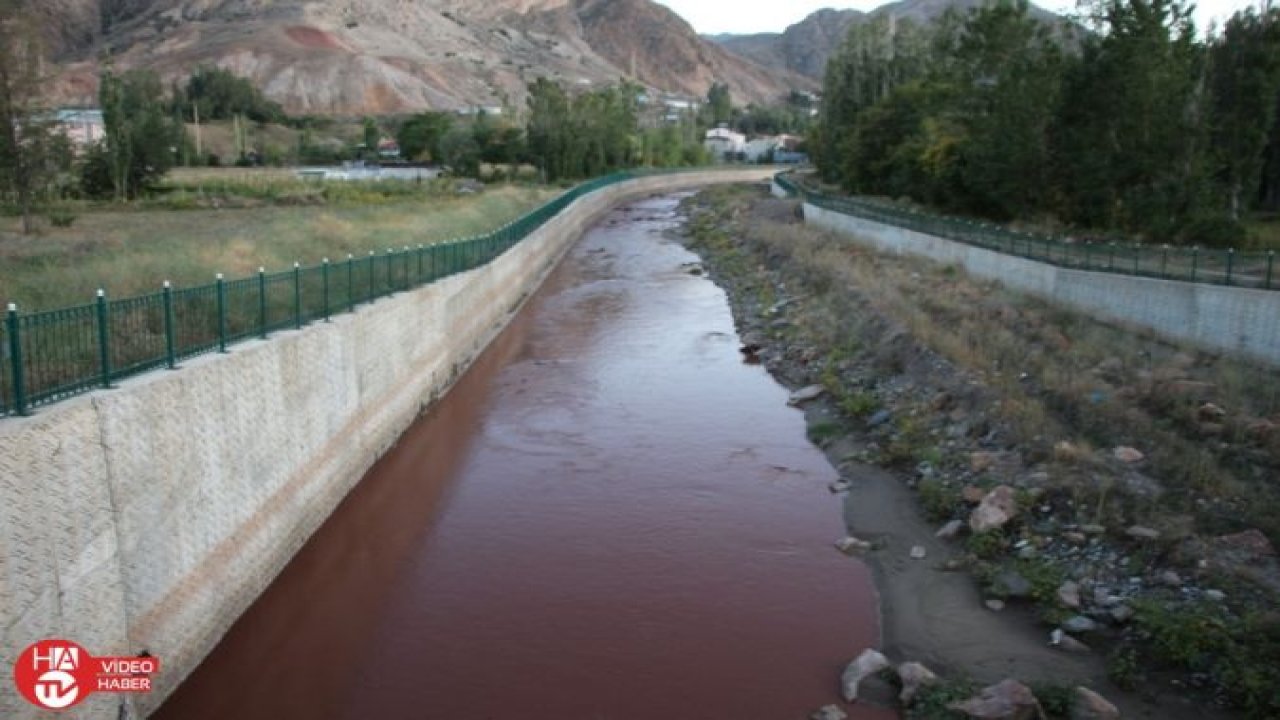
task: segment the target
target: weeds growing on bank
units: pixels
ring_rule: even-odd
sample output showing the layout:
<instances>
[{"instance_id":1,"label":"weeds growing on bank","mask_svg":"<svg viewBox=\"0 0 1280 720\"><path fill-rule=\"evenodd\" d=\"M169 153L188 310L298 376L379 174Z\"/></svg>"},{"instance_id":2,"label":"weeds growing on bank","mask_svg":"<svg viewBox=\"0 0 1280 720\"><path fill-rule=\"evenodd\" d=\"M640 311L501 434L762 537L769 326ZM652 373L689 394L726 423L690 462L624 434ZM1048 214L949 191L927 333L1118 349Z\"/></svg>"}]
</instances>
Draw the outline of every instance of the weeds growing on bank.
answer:
<instances>
[{"instance_id":1,"label":"weeds growing on bank","mask_svg":"<svg viewBox=\"0 0 1280 720\"><path fill-rule=\"evenodd\" d=\"M261 266L271 271L291 267L295 261L310 266L328 257L337 262L349 253L361 258L371 251L427 244L485 233L559 195L559 189L519 186L500 186L464 196L447 189L388 195L380 194L378 184L327 183L322 190L334 197L319 204L266 203L243 206L249 190L237 189L242 206L219 209L121 209L110 207L82 213L70 227L48 227L35 237L0 233L0 301L17 302L25 312L90 302L99 287L116 299L156 291L166 279L179 287L211 282L218 271L230 278L249 276ZM263 195L281 194L285 185L263 185ZM369 202L371 192L380 199Z\"/></svg>"},{"instance_id":2,"label":"weeds growing on bank","mask_svg":"<svg viewBox=\"0 0 1280 720\"><path fill-rule=\"evenodd\" d=\"M958 269L871 252L840 236L797 225L784 203L762 199L754 188L728 187L707 191L692 223L694 239L715 253L717 275L753 277L742 286L769 285L770 294L755 288L762 318L771 318L772 287L786 287L785 320L765 323L773 337L804 351L788 355L831 392L848 428L870 430L869 412L892 407L892 418L877 429L877 463L913 472L921 464L938 470L963 469L981 489L996 483L992 476L970 469L969 443L953 443L957 429L993 448L1015 450L1023 473L1038 470L1035 493L1020 489L1020 507L1046 506L1069 522L1105 526L1113 535L1135 523L1159 529L1163 540L1130 550L1138 568L1176 561L1184 540L1258 528L1277 544L1280 530L1280 373L1230 359L1174 346L1143 334L1124 330L969 277ZM1110 655L1109 670L1118 684L1134 685L1147 675L1173 669L1203 684L1200 695L1239 707L1251 718L1271 718L1280 713L1280 621L1276 621L1274 587L1246 574L1207 579L1234 599L1221 608L1172 601L1140 606ZM1029 581L1047 623L1065 619L1053 596L1066 575L1050 560L1010 557L1016 537L995 530L970 536L965 549L977 559L978 581L988 584L1006 567ZM962 515L961 486L925 476L917 485L924 512L937 522ZM942 688L911 711L913 718L949 718ZM1109 451L1122 445L1139 448L1147 458L1138 468L1118 468ZM911 391L934 386L932 372L943 364L960 381L931 397ZM814 440L835 436L836 427L824 427Z\"/></svg>"}]
</instances>

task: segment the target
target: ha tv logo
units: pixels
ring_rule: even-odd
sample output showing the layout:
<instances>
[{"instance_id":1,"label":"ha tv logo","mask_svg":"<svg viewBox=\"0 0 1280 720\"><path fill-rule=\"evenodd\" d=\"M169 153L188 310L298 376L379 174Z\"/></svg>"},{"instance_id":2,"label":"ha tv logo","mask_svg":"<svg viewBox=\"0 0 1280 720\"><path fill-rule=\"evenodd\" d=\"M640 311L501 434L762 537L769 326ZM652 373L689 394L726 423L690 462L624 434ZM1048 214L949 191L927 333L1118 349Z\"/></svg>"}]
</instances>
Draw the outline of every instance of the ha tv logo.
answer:
<instances>
[{"instance_id":1,"label":"ha tv logo","mask_svg":"<svg viewBox=\"0 0 1280 720\"><path fill-rule=\"evenodd\" d=\"M159 659L152 657L94 657L76 643L64 640L51 639L41 641L26 648L15 663L14 676L17 689L26 700L39 707L51 710L62 710L76 705L95 692L151 692L151 676L160 670Z\"/></svg>"}]
</instances>

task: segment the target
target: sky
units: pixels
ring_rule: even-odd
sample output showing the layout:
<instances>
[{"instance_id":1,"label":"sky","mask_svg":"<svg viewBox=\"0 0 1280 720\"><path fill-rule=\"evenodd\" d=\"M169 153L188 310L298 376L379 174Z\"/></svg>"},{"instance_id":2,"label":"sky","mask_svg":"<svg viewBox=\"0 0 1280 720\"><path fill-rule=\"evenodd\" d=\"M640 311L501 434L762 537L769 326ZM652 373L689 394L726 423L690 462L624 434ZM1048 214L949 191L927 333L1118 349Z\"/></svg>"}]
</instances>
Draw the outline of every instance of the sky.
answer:
<instances>
[{"instance_id":1,"label":"sky","mask_svg":"<svg viewBox=\"0 0 1280 720\"><path fill-rule=\"evenodd\" d=\"M662 0L657 0L681 15L701 34L779 32L817 10L825 7L848 8L868 11L892 0L778 0ZM1237 10L1252 5L1257 6L1257 0L1201 0L1196 3L1196 25L1202 32L1210 19L1224 20ZM1038 5L1054 12L1069 12L1075 9L1075 0L1032 0Z\"/></svg>"}]
</instances>

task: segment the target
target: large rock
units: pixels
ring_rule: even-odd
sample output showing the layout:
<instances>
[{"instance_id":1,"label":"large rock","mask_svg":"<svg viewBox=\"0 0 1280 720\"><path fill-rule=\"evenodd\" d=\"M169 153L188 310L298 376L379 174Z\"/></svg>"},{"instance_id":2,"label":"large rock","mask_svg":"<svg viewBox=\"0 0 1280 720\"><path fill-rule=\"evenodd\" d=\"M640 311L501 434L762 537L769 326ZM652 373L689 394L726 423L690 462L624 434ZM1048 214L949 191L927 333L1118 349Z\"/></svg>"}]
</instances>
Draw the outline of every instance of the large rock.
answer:
<instances>
[{"instance_id":1,"label":"large rock","mask_svg":"<svg viewBox=\"0 0 1280 720\"><path fill-rule=\"evenodd\" d=\"M848 717L846 713L836 705L826 705L821 708L810 715L810 720L844 720Z\"/></svg>"},{"instance_id":2,"label":"large rock","mask_svg":"<svg viewBox=\"0 0 1280 720\"><path fill-rule=\"evenodd\" d=\"M1033 590L1033 584L1014 569L1007 569L1000 572L995 578L992 584L995 591L1011 598L1029 598Z\"/></svg>"},{"instance_id":3,"label":"large rock","mask_svg":"<svg viewBox=\"0 0 1280 720\"><path fill-rule=\"evenodd\" d=\"M1028 687L1013 679L1006 679L1000 683L983 689L979 695L964 701L951 703L947 708L977 720L1045 720L1045 715L1033 693Z\"/></svg>"},{"instance_id":4,"label":"large rock","mask_svg":"<svg viewBox=\"0 0 1280 720\"><path fill-rule=\"evenodd\" d=\"M1018 509L1013 489L1006 485L1001 485L996 487L984 496L978 507L973 510L969 519L969 524L972 531L977 532L982 532L1001 528L1017 515Z\"/></svg>"},{"instance_id":5,"label":"large rock","mask_svg":"<svg viewBox=\"0 0 1280 720\"><path fill-rule=\"evenodd\" d=\"M858 696L859 684L868 676L877 673L891 665L888 659L881 653L873 649L866 649L846 667L841 677L841 692L846 702L853 702Z\"/></svg>"},{"instance_id":6,"label":"large rock","mask_svg":"<svg viewBox=\"0 0 1280 720\"><path fill-rule=\"evenodd\" d=\"M1120 446L1113 449L1113 455L1115 459L1127 464L1132 464L1140 462L1145 459L1145 455L1140 451L1134 448L1126 446Z\"/></svg>"},{"instance_id":7,"label":"large rock","mask_svg":"<svg viewBox=\"0 0 1280 720\"><path fill-rule=\"evenodd\" d=\"M820 385L810 385L792 392L788 401L789 405L796 406L813 400L825 393L825 388Z\"/></svg>"},{"instance_id":8,"label":"large rock","mask_svg":"<svg viewBox=\"0 0 1280 720\"><path fill-rule=\"evenodd\" d=\"M1117 708L1099 694L1087 688L1081 686L1076 688L1070 716L1070 720L1118 720L1121 716Z\"/></svg>"},{"instance_id":9,"label":"large rock","mask_svg":"<svg viewBox=\"0 0 1280 720\"><path fill-rule=\"evenodd\" d=\"M1059 603L1067 608L1073 609L1077 609L1081 607L1080 587L1078 583L1068 580L1059 587L1056 594Z\"/></svg>"},{"instance_id":10,"label":"large rock","mask_svg":"<svg viewBox=\"0 0 1280 720\"><path fill-rule=\"evenodd\" d=\"M918 662L904 662L898 667L897 672L902 685L902 689L898 699L905 706L910 706L920 689L928 685L932 685L938 681L938 676L922 664Z\"/></svg>"},{"instance_id":11,"label":"large rock","mask_svg":"<svg viewBox=\"0 0 1280 720\"><path fill-rule=\"evenodd\" d=\"M851 536L847 536L840 539L835 542L835 547L842 552L849 555L857 555L868 551L873 548L873 543Z\"/></svg>"},{"instance_id":12,"label":"large rock","mask_svg":"<svg viewBox=\"0 0 1280 720\"><path fill-rule=\"evenodd\" d=\"M935 533L935 537L942 539L952 539L956 537L963 528L963 522L957 519L953 519L945 524Z\"/></svg>"},{"instance_id":13,"label":"large rock","mask_svg":"<svg viewBox=\"0 0 1280 720\"><path fill-rule=\"evenodd\" d=\"M1061 626L1063 630L1075 634L1086 633L1095 631L1098 627L1097 622L1083 615L1075 615L1062 622Z\"/></svg>"}]
</instances>

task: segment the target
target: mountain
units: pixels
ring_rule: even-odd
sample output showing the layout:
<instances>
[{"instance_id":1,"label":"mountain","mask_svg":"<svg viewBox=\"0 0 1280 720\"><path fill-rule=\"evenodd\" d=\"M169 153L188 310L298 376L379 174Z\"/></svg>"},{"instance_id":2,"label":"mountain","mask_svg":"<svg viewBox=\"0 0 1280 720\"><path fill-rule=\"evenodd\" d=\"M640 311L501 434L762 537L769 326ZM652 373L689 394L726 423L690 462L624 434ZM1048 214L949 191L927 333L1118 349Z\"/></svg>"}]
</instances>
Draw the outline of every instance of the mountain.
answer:
<instances>
[{"instance_id":1,"label":"mountain","mask_svg":"<svg viewBox=\"0 0 1280 720\"><path fill-rule=\"evenodd\" d=\"M868 13L852 10L823 9L814 13L780 33L766 33L747 35L718 35L707 37L734 53L749 59L761 66L792 72L818 80L822 79L827 61L843 41L852 25L874 17L887 15L923 24L934 21L952 7L962 13L982 6L991 0L900 0L882 6ZM1059 22L1061 17L1032 4L1029 9L1031 16L1046 22Z\"/></svg>"},{"instance_id":2,"label":"mountain","mask_svg":"<svg viewBox=\"0 0 1280 720\"><path fill-rule=\"evenodd\" d=\"M353 115L522 104L527 82L547 76L577 87L604 86L627 76L658 91L702 98L713 81L727 82L739 102L771 102L792 90L817 87L813 80L785 70L759 67L698 36L688 24L664 6L647 0L106 0L26 0L39 17L63 71L54 90L64 101L92 101L101 58L109 56L116 69L153 68L167 81L179 80L199 65L218 65L250 78L268 95L294 113Z\"/></svg>"}]
</instances>

